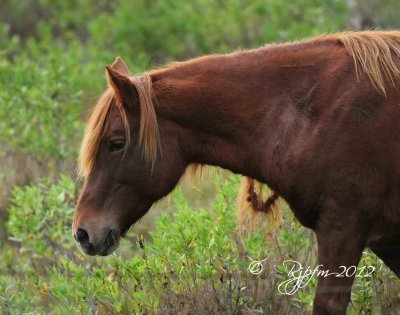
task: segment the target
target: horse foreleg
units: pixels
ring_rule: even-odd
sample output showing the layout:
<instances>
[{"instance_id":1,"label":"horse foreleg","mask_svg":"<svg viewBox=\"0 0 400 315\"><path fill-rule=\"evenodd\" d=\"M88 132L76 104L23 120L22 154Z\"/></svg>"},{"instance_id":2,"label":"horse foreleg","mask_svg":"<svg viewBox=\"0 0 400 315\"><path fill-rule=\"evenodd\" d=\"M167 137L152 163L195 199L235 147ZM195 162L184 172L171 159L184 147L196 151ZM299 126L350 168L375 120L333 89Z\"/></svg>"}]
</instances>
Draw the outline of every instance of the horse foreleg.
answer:
<instances>
[{"instance_id":1,"label":"horse foreleg","mask_svg":"<svg viewBox=\"0 0 400 315\"><path fill-rule=\"evenodd\" d=\"M384 262L387 267L389 267L400 279L400 233L390 238L377 242L370 245L371 250Z\"/></svg>"},{"instance_id":2,"label":"horse foreleg","mask_svg":"<svg viewBox=\"0 0 400 315\"><path fill-rule=\"evenodd\" d=\"M365 243L363 238L349 222L339 222L335 220L337 224L319 225L316 231L318 246L318 257L319 265L318 281L313 310L313 315L332 314L345 314L347 306L350 300L351 290L355 275L355 270L360 260Z\"/></svg>"}]
</instances>

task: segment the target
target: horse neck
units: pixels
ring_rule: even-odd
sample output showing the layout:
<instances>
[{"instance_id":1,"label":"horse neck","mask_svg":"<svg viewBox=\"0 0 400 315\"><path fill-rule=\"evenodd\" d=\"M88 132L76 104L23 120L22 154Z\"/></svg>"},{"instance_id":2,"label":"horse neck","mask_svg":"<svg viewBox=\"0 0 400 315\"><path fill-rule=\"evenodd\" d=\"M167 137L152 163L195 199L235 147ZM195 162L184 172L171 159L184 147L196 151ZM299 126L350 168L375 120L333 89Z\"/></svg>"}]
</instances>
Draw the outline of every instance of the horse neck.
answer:
<instances>
[{"instance_id":1,"label":"horse neck","mask_svg":"<svg viewBox=\"0 0 400 315\"><path fill-rule=\"evenodd\" d=\"M226 55L213 55L174 65L167 69L156 71L151 74L154 91L157 101L157 114L176 126L181 146L188 164L193 163L216 165L268 183L271 174L264 173L266 169L272 170L274 162L273 152L279 137L278 131L294 119L295 112L293 104L294 100L304 99L316 83L316 74L307 70L310 65L315 66L312 54L296 54L281 57L279 50L264 48L257 50Z\"/></svg>"}]
</instances>

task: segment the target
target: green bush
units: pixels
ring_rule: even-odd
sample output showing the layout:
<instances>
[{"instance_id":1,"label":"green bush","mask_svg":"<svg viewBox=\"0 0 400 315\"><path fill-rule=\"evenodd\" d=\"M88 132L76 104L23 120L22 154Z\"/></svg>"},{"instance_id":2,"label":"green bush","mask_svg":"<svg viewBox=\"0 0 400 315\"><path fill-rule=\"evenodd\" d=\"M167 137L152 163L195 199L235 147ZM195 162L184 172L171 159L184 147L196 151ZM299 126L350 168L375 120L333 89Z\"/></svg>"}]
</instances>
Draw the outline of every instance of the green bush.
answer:
<instances>
[{"instance_id":1,"label":"green bush","mask_svg":"<svg viewBox=\"0 0 400 315\"><path fill-rule=\"evenodd\" d=\"M132 313L223 313L248 312L262 309L266 312L274 313L281 309L282 314L294 313L298 310L311 309L315 285L315 278L304 288L291 296L279 294L278 287L281 282L288 279L288 267L282 265L283 260L294 259L306 266L316 266L314 239L311 232L300 227L289 212L285 210L285 224L274 239L267 238L263 227L246 237L239 237L237 230L235 201L239 180L238 175L226 179L216 174L214 178L218 193L207 209L193 209L179 188L172 194L174 213L159 216L150 241L138 236L136 241L125 240L116 254L106 258L90 258L81 254L71 236L71 223L76 192L73 180L63 175L55 185L45 181L40 184L14 188L7 228L14 246L6 248L0 259L0 308L4 314L39 313L65 314L70 313L108 312L121 314ZM377 270L373 278L357 280L353 297L354 310L369 311L377 297L383 310L388 308L393 299L386 289L399 287L399 281L394 280L388 284L383 283L391 276L387 269ZM260 275L254 275L249 272L250 257L257 260L268 258L263 264L264 270ZM378 267L381 262L373 255L366 253L361 266L373 265Z\"/></svg>"},{"instance_id":2,"label":"green bush","mask_svg":"<svg viewBox=\"0 0 400 315\"><path fill-rule=\"evenodd\" d=\"M0 140L29 154L44 162L54 159L64 160L68 156L76 156L77 143L82 135L82 113L95 102L95 98L105 86L104 66L111 63L118 54L125 59L134 73L139 72L166 62L216 52L227 52L234 49L256 47L272 41L280 41L298 39L323 32L340 30L344 26L346 7L344 1L333 1L309 0L288 5L274 0L258 0L250 2L237 0L221 1L200 0L193 2L174 0L163 1L123 0L110 4L106 1L87 0L83 1L21 1L6 0L4 4L5 12L0 28ZM23 29L16 21L27 24Z\"/></svg>"},{"instance_id":3,"label":"green bush","mask_svg":"<svg viewBox=\"0 0 400 315\"><path fill-rule=\"evenodd\" d=\"M37 54L47 54L46 63L35 62L23 57L17 57L13 63L5 59L0 61L0 122L0 139L4 141L10 146L20 148L39 159L47 161L51 158L65 158L77 150L72 148L71 139L77 139L77 134L81 134L83 130L79 117L83 107L81 98L82 92L78 87L77 82L73 83L72 69L78 67L71 56L61 61L59 57L62 51L53 52L42 51Z\"/></svg>"}]
</instances>

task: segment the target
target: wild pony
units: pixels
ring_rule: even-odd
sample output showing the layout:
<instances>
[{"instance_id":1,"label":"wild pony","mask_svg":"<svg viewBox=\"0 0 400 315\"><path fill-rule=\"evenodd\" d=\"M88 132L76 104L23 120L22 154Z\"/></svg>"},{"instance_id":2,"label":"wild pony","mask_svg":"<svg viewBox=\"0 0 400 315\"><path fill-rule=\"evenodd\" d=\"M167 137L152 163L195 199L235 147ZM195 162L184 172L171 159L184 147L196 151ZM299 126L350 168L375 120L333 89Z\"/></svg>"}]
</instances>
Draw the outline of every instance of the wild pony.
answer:
<instances>
[{"instance_id":1,"label":"wild pony","mask_svg":"<svg viewBox=\"0 0 400 315\"><path fill-rule=\"evenodd\" d=\"M296 217L303 225L315 231L318 244L318 259L324 270L341 271L340 266L357 266L364 248L370 248L400 277L400 32L367 31L333 34L293 43L268 45L262 48L222 55L212 55L177 63L136 76L131 76L124 62L119 58L106 69L109 87L100 98L89 120L79 156L79 172L86 180L78 205L73 225L74 236L88 255L108 255L118 247L119 239L158 200L170 193L190 165L215 165L246 176L244 206L255 211L267 211L278 195L287 201ZM354 276L347 277L321 276L318 280L313 314L341 314L346 312ZM254 187L257 182L266 184L275 192L267 201L259 197Z\"/></svg>"}]
</instances>

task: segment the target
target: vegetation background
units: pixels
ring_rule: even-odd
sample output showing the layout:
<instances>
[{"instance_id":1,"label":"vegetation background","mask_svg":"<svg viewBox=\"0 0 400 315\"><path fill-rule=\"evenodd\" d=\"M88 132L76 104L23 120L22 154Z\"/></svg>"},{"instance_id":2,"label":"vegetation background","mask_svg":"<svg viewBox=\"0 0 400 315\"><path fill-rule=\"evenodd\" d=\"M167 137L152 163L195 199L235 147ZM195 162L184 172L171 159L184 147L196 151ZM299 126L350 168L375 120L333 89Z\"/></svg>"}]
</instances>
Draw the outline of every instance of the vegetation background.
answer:
<instances>
[{"instance_id":1,"label":"vegetation background","mask_svg":"<svg viewBox=\"0 0 400 315\"><path fill-rule=\"evenodd\" d=\"M175 60L182 60L209 53L225 53L233 50L258 47L267 43L289 41L347 29L384 28L400 28L398 16L400 5L397 0L286 0L227 0L223 1L199 0L194 1L172 0L2 0L0 6L0 313L5 314L242 314L302 314L311 312L315 278L294 295L280 295L277 286L287 278L288 268L282 265L283 260L296 259L305 265L316 266L314 235L296 222L284 203L284 224L274 237L267 237L269 228L261 223L252 234L240 235L236 222L235 198L240 177L218 170L210 171L195 188L184 181L171 197L157 204L143 220L131 231L118 252L107 258L89 258L80 253L71 236L70 228L75 204L81 183L75 180L75 161L88 111L106 85L104 66L111 63L117 55L124 58L134 73ZM349 312L353 314L400 314L400 283L376 256L366 250L359 267L375 266L373 277L356 279ZM247 268L252 259L260 260L268 257L259 276L250 274Z\"/></svg>"}]
</instances>

